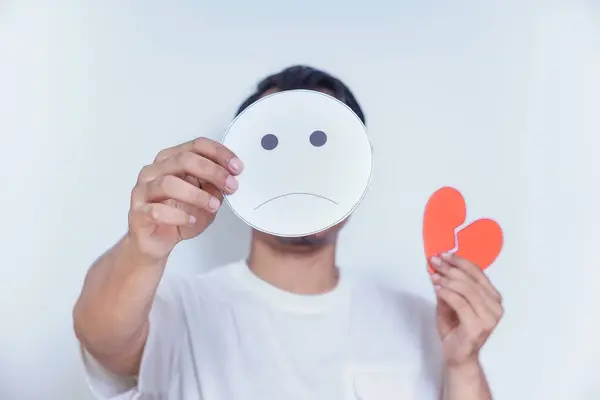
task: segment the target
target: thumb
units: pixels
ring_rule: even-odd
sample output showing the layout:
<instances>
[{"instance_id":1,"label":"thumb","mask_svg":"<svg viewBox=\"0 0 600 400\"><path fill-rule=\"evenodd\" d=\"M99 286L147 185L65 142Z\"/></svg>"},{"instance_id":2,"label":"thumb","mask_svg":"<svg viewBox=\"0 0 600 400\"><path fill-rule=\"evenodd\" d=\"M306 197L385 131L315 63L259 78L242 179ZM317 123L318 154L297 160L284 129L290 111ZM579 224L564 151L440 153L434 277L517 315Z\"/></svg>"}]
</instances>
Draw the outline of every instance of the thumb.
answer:
<instances>
[{"instance_id":1,"label":"thumb","mask_svg":"<svg viewBox=\"0 0 600 400\"><path fill-rule=\"evenodd\" d=\"M438 328L442 336L445 336L448 332L454 328L454 324L455 320L454 311L444 300L437 296L436 314L438 326Z\"/></svg>"}]
</instances>

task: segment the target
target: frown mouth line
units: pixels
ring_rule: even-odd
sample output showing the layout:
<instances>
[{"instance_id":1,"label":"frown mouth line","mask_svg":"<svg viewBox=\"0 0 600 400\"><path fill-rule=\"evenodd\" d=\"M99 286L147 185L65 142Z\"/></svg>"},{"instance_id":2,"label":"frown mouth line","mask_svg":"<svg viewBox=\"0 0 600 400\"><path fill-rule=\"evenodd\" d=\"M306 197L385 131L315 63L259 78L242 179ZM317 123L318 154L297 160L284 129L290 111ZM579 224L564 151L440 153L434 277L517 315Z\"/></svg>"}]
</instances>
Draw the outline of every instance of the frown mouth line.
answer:
<instances>
[{"instance_id":1,"label":"frown mouth line","mask_svg":"<svg viewBox=\"0 0 600 400\"><path fill-rule=\"evenodd\" d=\"M335 201L327 197L320 195L312 193L306 192L291 192L293 193L288 193L276 196L258 205L254 210L256 210L268 203L274 200L284 197L292 195L303 195L317 197L328 201L336 205L338 205L339 204Z\"/></svg>"}]
</instances>

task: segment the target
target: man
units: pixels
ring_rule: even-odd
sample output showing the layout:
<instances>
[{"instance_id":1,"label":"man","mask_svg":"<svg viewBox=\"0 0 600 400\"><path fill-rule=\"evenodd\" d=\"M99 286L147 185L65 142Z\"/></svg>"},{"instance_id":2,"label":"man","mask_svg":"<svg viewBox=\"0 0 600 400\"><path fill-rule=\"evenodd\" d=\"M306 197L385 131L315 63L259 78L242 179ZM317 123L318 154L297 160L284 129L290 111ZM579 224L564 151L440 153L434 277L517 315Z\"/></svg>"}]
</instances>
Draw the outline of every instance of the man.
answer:
<instances>
[{"instance_id":1,"label":"man","mask_svg":"<svg viewBox=\"0 0 600 400\"><path fill-rule=\"evenodd\" d=\"M478 358L479 350L502 316L501 297L478 267L453 255L442 255L429 260L436 271L431 280L438 297L435 310L416 298L393 291L357 273L338 269L335 263L336 238L344 222L322 233L300 238L281 238L254 231L248 261L241 261L189 279L161 279L170 253L178 242L198 236L209 227L222 203L223 193L233 193L239 187L235 177L243 173L243 161L224 146L203 137L160 152L152 164L144 167L132 192L128 233L90 268L74 311L74 324L92 390L99 399L198 399L209 400L406 399L487 400L492 398ZM364 115L352 93L342 82L321 71L306 67L291 67L260 82L256 92L240 108L239 112L261 97L274 92L293 89L319 90L345 102L364 121Z\"/></svg>"}]
</instances>

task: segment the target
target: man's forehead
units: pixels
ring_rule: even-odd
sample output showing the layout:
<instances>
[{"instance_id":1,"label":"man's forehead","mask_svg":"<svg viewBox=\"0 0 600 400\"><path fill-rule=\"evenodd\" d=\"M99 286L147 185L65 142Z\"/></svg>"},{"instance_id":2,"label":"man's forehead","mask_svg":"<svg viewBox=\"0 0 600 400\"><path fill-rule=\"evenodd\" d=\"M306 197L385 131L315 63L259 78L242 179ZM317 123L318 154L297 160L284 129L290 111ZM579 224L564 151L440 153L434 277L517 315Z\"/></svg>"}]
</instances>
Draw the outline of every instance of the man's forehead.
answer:
<instances>
[{"instance_id":1,"label":"man's forehead","mask_svg":"<svg viewBox=\"0 0 600 400\"><path fill-rule=\"evenodd\" d=\"M281 91L279 88L275 87L264 92L259 98L262 98L274 93L277 93ZM314 89L310 89L319 92L335 97L334 92L328 89L322 88L318 88Z\"/></svg>"}]
</instances>

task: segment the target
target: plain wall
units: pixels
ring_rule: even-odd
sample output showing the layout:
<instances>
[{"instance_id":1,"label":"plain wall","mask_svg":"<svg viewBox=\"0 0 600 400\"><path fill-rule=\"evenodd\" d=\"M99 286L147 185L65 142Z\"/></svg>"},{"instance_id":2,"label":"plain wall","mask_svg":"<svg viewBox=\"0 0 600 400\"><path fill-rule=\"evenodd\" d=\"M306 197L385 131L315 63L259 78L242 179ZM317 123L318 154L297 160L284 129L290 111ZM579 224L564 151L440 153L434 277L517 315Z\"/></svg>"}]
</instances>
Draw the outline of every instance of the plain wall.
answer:
<instances>
[{"instance_id":1,"label":"plain wall","mask_svg":"<svg viewBox=\"0 0 600 400\"><path fill-rule=\"evenodd\" d=\"M1 182L0 389L1 399L90 399L72 330L71 311L88 266L126 231L129 193L142 166L151 162L158 150L202 135L219 139L237 107L261 77L294 63L305 63L333 72L348 83L365 109L375 151L375 174L369 194L342 235L339 250L340 265L351 268L366 268L389 278L398 287L433 297L424 264L421 236L422 211L428 196L441 186L453 185L465 194L470 218L493 217L504 227L505 249L488 273L505 298L506 316L483 351L483 360L497 400L598 399L599 339L600 267L595 247L600 242L599 135L600 129L600 4L593 1L370 1L363 5L307 0L301 2L101 1L71 1L39 2L0 0L0 151ZM196 273L246 255L250 231L225 208L207 233L178 247L168 266L168 273Z\"/></svg>"}]
</instances>

